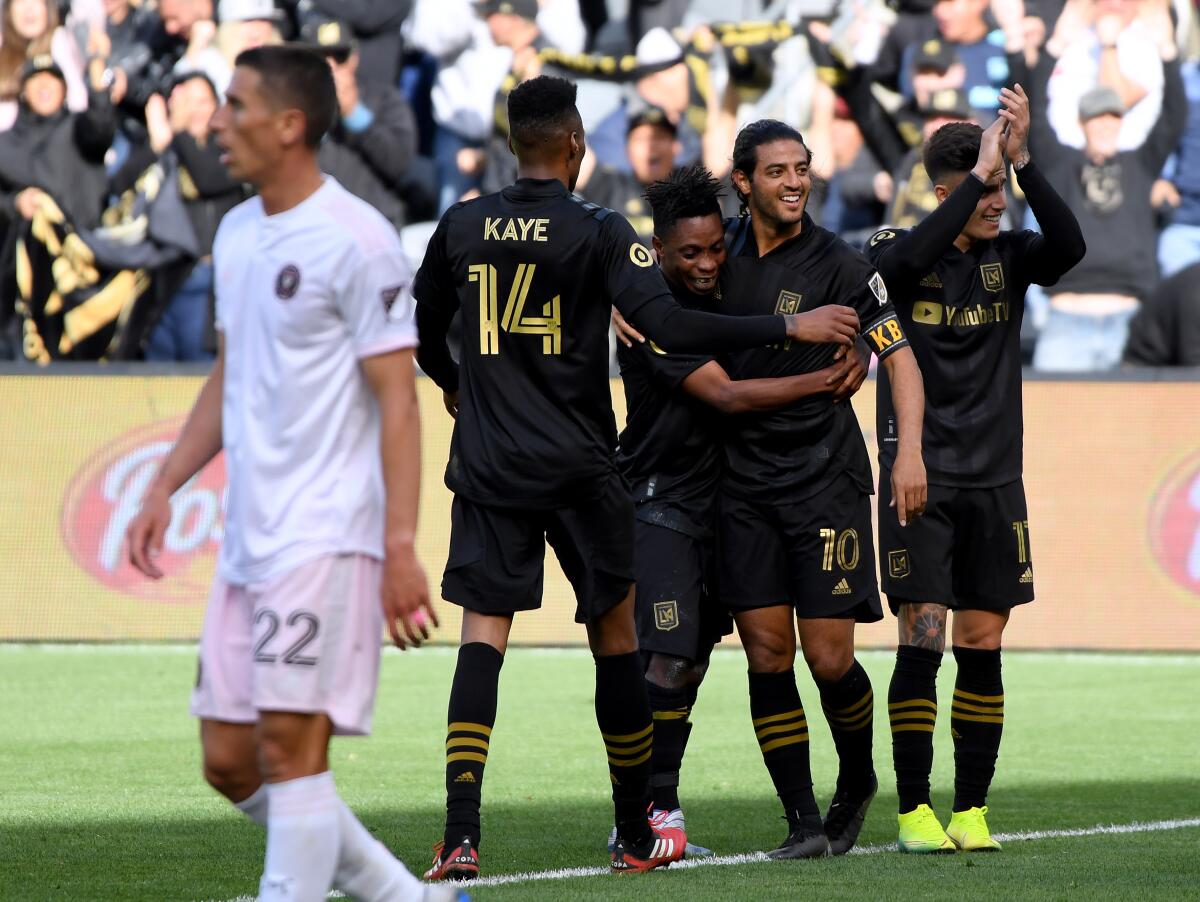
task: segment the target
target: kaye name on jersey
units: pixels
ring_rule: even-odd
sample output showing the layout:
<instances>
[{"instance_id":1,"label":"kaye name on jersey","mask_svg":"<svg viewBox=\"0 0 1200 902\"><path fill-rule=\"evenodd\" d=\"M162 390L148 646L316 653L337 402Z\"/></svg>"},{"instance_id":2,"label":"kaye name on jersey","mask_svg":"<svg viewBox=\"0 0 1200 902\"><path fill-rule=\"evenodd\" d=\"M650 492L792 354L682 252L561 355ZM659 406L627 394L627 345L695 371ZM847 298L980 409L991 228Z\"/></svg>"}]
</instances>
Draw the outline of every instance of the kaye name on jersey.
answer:
<instances>
[{"instance_id":1,"label":"kaye name on jersey","mask_svg":"<svg viewBox=\"0 0 1200 902\"><path fill-rule=\"evenodd\" d=\"M547 232L550 219L544 218L484 217L483 240L502 241L524 241L545 242L549 240Z\"/></svg>"}]
</instances>

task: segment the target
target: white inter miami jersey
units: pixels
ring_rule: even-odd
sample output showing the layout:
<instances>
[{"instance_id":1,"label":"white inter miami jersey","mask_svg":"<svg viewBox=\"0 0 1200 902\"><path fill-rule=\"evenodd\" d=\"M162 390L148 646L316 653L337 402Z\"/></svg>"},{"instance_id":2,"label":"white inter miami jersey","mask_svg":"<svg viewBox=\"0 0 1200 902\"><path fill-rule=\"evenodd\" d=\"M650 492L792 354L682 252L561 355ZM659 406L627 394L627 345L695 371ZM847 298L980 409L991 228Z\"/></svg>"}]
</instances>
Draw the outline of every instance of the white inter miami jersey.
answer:
<instances>
[{"instance_id":1,"label":"white inter miami jersey","mask_svg":"<svg viewBox=\"0 0 1200 902\"><path fill-rule=\"evenodd\" d=\"M393 225L327 175L321 188L296 207L269 217L257 196L237 206L222 220L214 244L217 327L225 337L225 363L222 431L228 477L225 536L219 559L219 577L234 585L267 580L321 554L356 553L383 558L384 502L378 408L358 360L416 345L410 271Z\"/></svg>"}]
</instances>

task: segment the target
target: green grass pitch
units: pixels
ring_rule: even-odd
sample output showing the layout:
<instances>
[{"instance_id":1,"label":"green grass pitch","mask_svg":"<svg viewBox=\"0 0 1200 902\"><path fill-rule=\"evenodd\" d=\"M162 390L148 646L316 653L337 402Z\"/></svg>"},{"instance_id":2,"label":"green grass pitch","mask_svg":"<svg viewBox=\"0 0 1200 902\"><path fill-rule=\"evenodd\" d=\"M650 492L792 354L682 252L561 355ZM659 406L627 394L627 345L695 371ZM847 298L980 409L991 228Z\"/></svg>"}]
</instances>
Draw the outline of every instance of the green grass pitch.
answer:
<instances>
[{"instance_id":1,"label":"green grass pitch","mask_svg":"<svg viewBox=\"0 0 1200 902\"><path fill-rule=\"evenodd\" d=\"M227 900L254 894L262 859L264 836L207 788L200 778L196 727L185 711L195 666L193 649L155 646L1 646L0 671L4 714L0 746L0 900ZM1006 655L1006 726L989 821L997 834L1200 818L1200 656L1013 654ZM1200 827L1008 842L1003 854L918 858L877 849L895 839L895 799L884 705L892 655L870 651L861 656L876 689L876 760L882 786L860 840L875 853L809 862L757 862L618 877L609 875L472 888L475 899L726 899L1107 898L1171 899L1200 897ZM508 654L485 786L483 862L486 875L603 865L611 814L603 749L592 715L592 662L584 651L515 649ZM341 792L371 829L417 871L426 867L441 826L445 711L455 653L445 647L385 656L373 738L335 740L331 759ZM700 696L681 789L691 838L723 855L770 848L786 831L748 722L743 655L719 651ZM835 772L835 754L810 679L800 675L801 694L808 707L818 799L827 803ZM951 802L951 745L946 718L955 665L948 654L939 680L943 698L934 773L934 809L947 818Z\"/></svg>"}]
</instances>

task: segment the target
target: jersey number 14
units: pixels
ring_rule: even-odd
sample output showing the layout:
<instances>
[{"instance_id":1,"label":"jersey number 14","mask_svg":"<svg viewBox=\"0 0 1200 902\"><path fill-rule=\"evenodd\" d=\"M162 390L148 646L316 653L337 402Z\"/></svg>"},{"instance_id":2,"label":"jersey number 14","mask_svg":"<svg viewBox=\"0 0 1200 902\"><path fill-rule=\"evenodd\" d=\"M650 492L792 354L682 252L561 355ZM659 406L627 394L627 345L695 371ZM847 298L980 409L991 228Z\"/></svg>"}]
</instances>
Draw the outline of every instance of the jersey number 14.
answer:
<instances>
[{"instance_id":1,"label":"jersey number 14","mask_svg":"<svg viewBox=\"0 0 1200 902\"><path fill-rule=\"evenodd\" d=\"M561 298L558 294L542 306L542 316L526 315L525 308L537 264L522 263L517 266L515 278L510 288L502 317L499 311L499 293L497 289L497 272L495 266L488 264L470 265L468 272L468 280L479 285L480 355L499 354L499 335L501 330L515 334L542 335L542 354L556 355L561 353Z\"/></svg>"}]
</instances>

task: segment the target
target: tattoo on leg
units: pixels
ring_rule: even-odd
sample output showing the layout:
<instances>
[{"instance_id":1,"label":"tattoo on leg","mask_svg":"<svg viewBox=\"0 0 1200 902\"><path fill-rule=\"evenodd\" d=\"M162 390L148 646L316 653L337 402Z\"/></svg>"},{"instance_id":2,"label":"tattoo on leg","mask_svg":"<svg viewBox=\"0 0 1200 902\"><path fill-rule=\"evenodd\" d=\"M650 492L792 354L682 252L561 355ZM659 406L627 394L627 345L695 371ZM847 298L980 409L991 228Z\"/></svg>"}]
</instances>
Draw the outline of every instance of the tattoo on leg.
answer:
<instances>
[{"instance_id":1,"label":"tattoo on leg","mask_svg":"<svg viewBox=\"0 0 1200 902\"><path fill-rule=\"evenodd\" d=\"M944 606L935 604L908 604L903 606L903 615L900 619L900 643L938 652L944 652L946 639L947 610Z\"/></svg>"}]
</instances>

